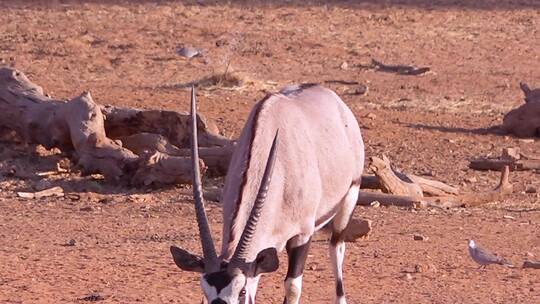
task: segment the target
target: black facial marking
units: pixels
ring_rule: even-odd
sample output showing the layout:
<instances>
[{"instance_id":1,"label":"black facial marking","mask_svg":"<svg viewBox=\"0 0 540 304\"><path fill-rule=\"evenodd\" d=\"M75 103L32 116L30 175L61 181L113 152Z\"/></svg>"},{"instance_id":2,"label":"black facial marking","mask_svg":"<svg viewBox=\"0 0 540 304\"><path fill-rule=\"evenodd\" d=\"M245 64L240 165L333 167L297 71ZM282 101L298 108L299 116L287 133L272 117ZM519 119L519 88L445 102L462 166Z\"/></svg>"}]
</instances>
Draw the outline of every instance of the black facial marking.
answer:
<instances>
[{"instance_id":1,"label":"black facial marking","mask_svg":"<svg viewBox=\"0 0 540 304\"><path fill-rule=\"evenodd\" d=\"M336 282L336 293L337 297L342 297L344 296L344 292L343 283L341 279L338 279Z\"/></svg>"},{"instance_id":2,"label":"black facial marking","mask_svg":"<svg viewBox=\"0 0 540 304\"><path fill-rule=\"evenodd\" d=\"M230 284L232 280L232 278L229 273L225 270L220 271L208 274L205 275L205 278L208 284L216 288L217 293L219 294L221 290ZM213 300L212 304L215 302ZM220 303L222 302L217 302Z\"/></svg>"},{"instance_id":3,"label":"black facial marking","mask_svg":"<svg viewBox=\"0 0 540 304\"><path fill-rule=\"evenodd\" d=\"M288 261L288 269L287 273L286 278L296 278L300 276L303 272L311 241L311 238L307 243L298 247L292 248L287 247Z\"/></svg>"},{"instance_id":4,"label":"black facial marking","mask_svg":"<svg viewBox=\"0 0 540 304\"><path fill-rule=\"evenodd\" d=\"M218 298L214 300L210 303L213 304L228 304L223 300Z\"/></svg>"}]
</instances>

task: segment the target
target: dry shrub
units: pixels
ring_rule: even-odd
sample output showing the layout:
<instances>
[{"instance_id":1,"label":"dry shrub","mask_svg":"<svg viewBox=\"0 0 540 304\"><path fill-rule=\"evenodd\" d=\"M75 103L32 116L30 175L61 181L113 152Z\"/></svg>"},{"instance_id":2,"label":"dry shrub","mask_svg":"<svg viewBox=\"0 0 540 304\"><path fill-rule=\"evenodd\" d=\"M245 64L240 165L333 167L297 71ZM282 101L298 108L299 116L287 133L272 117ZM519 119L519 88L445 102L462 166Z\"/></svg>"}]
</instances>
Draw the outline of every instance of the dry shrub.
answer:
<instances>
[{"instance_id":1,"label":"dry shrub","mask_svg":"<svg viewBox=\"0 0 540 304\"><path fill-rule=\"evenodd\" d=\"M206 89L227 88L232 89L237 88L241 88L246 82L246 78L236 73L230 72L228 73L224 72L222 73L214 73L201 79L196 82L196 87Z\"/></svg>"}]
</instances>

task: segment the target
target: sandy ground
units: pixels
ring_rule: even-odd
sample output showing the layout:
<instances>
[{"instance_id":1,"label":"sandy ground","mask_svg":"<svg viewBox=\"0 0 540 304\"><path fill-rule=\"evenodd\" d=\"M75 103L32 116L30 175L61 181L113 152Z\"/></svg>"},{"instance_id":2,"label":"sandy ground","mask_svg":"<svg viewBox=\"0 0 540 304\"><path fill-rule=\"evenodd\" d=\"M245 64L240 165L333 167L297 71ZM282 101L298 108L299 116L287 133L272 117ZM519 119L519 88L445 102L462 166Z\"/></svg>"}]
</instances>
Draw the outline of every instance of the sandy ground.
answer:
<instances>
[{"instance_id":1,"label":"sandy ground","mask_svg":"<svg viewBox=\"0 0 540 304\"><path fill-rule=\"evenodd\" d=\"M478 155L499 154L503 147L519 147L528 154L540 150L540 141L526 141L490 133L486 128L500 123L504 113L522 102L519 80L540 87L538 67L540 52L540 5L535 1L395 1L382 5L374 1L336 1L326 4L280 1L261 3L206 1L55 1L0 1L0 64L19 68L52 96L68 99L89 89L98 103L185 111L188 107L188 91L181 85L227 69L245 79L242 88L199 91L200 111L215 122L225 136L237 137L252 105L270 91L293 82L320 82L335 90L351 108L361 124L368 157L385 153L404 171L429 175L468 191L480 191L495 187L499 174L467 170L468 160ZM197 276L177 270L167 250L171 244L199 251L191 199L183 187L160 190L130 189L112 186L91 178L70 174L60 176L16 178L6 175L10 165L17 164L35 173L53 168L58 156L28 151L27 147L1 141L0 154L0 303L82 303L93 300L103 303L198 303L201 297ZM373 220L375 229L369 238L348 245L345 267L345 285L349 303L540 303L540 276L538 270L498 267L479 270L467 255L466 239L470 237L520 266L525 259L540 260L540 194L523 192L527 184L540 189L540 178L536 172L513 172L511 178L517 191L506 199L477 208L444 211L357 207L355 216ZM315 242L311 249L304 278L303 303L331 303L334 286L325 242ZM278 272L263 278L257 300L261 303L282 303L285 262ZM431 67L431 72L421 76L402 76L362 68L373 59L390 64L407 64ZM16 191L38 190L53 185L62 185L71 195L57 199L27 200L16 197ZM175 54L176 47L186 44L204 49L204 56L187 60ZM208 206L213 231L220 240L221 208L215 204ZM369 87L366 95L351 95L356 86L337 84L333 80L356 81ZM413 241L415 232L428 237L426 241Z\"/></svg>"}]
</instances>

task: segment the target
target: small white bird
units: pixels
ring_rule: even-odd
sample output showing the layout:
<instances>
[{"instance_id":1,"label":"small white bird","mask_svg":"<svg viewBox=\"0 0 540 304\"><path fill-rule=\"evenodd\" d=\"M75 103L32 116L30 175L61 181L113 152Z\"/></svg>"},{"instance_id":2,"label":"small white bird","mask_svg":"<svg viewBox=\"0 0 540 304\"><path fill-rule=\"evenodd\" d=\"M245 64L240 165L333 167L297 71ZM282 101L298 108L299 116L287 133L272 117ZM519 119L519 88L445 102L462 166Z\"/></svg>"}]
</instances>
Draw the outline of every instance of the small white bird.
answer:
<instances>
[{"instance_id":1,"label":"small white bird","mask_svg":"<svg viewBox=\"0 0 540 304\"><path fill-rule=\"evenodd\" d=\"M181 46L176 49L176 53L181 56L187 58L191 58L199 56L202 56L202 49L197 48L188 46Z\"/></svg>"},{"instance_id":2,"label":"small white bird","mask_svg":"<svg viewBox=\"0 0 540 304\"><path fill-rule=\"evenodd\" d=\"M468 245L468 249L471 257L476 263L480 264L480 268L486 268L487 265L492 264L497 264L512 267L514 266L501 257L489 252L481 247L477 246L474 240L469 240Z\"/></svg>"}]
</instances>

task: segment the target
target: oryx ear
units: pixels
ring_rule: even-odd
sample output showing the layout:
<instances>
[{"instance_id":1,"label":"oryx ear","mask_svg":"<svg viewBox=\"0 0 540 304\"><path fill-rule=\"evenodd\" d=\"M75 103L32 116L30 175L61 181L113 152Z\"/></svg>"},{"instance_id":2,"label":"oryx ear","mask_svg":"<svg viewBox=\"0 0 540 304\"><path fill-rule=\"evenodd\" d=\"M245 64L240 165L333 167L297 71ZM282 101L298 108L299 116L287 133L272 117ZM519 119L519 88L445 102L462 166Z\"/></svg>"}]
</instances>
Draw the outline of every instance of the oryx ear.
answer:
<instances>
[{"instance_id":1,"label":"oryx ear","mask_svg":"<svg viewBox=\"0 0 540 304\"><path fill-rule=\"evenodd\" d=\"M202 273L204 272L204 262L202 258L196 255L194 255L184 250L174 246L170 246L170 250L175 263L182 270Z\"/></svg>"},{"instance_id":2,"label":"oryx ear","mask_svg":"<svg viewBox=\"0 0 540 304\"><path fill-rule=\"evenodd\" d=\"M527 96L531 91L531 90L527 84L523 82L520 82L520 87L523 92L524 92L525 96Z\"/></svg>"},{"instance_id":3,"label":"oryx ear","mask_svg":"<svg viewBox=\"0 0 540 304\"><path fill-rule=\"evenodd\" d=\"M279 261L276 248L268 248L259 252L255 260L255 276L262 273L266 273L273 272L277 270L279 266Z\"/></svg>"}]
</instances>

